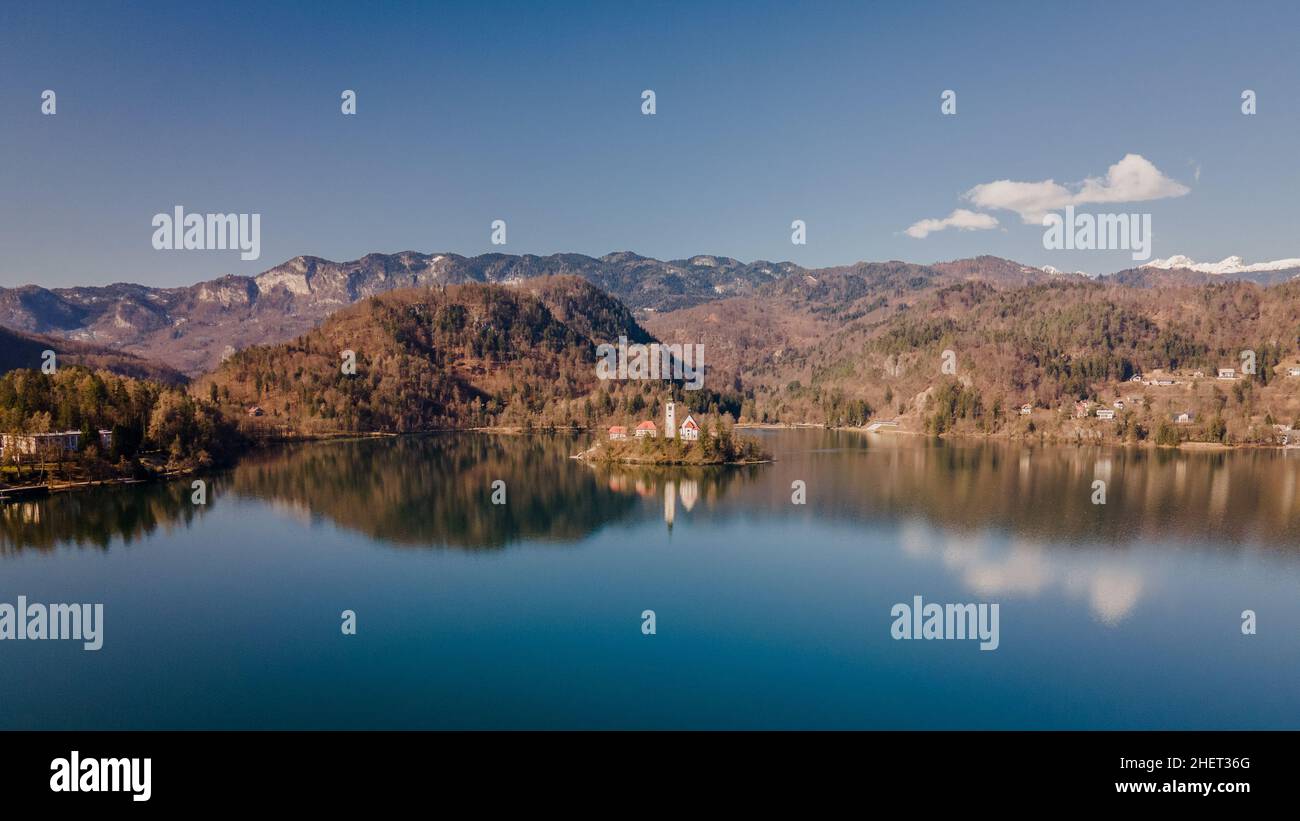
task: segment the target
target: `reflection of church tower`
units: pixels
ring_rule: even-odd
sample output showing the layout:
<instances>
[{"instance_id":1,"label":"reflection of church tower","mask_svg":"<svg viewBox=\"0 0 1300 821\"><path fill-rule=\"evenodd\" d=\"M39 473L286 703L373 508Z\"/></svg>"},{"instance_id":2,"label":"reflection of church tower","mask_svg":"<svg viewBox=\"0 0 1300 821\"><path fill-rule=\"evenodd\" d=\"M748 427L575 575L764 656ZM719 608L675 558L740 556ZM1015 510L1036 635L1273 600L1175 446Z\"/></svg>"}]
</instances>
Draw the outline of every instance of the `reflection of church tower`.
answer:
<instances>
[{"instance_id":1,"label":"reflection of church tower","mask_svg":"<svg viewBox=\"0 0 1300 821\"><path fill-rule=\"evenodd\" d=\"M686 511L690 512L698 500L699 494L698 482L694 479L684 479L681 484L680 491L680 497L683 505Z\"/></svg>"},{"instance_id":2,"label":"reflection of church tower","mask_svg":"<svg viewBox=\"0 0 1300 821\"><path fill-rule=\"evenodd\" d=\"M665 434L666 438L676 438L677 434L677 429L675 421L675 403L669 400L666 404L665 415L665 423L666 427Z\"/></svg>"},{"instance_id":3,"label":"reflection of church tower","mask_svg":"<svg viewBox=\"0 0 1300 821\"><path fill-rule=\"evenodd\" d=\"M664 506L664 519L670 531L672 527L675 517L676 495L676 489L675 485L672 481L668 481L665 485Z\"/></svg>"}]
</instances>

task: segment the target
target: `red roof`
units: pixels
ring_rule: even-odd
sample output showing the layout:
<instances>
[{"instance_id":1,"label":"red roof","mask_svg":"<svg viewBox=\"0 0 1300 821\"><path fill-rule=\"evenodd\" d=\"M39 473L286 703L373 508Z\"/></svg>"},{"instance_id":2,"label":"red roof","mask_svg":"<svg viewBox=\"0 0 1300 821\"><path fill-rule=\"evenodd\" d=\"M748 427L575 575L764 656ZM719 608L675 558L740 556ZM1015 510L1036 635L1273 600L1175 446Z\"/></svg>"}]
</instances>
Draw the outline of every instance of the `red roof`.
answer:
<instances>
[{"instance_id":1,"label":"red roof","mask_svg":"<svg viewBox=\"0 0 1300 821\"><path fill-rule=\"evenodd\" d=\"M688 416L686 420L682 424L683 428L689 427L698 429L698 425L693 419L693 417Z\"/></svg>"},{"instance_id":2,"label":"red roof","mask_svg":"<svg viewBox=\"0 0 1300 821\"><path fill-rule=\"evenodd\" d=\"M626 432L626 426L612 426L608 429L610 433L622 432Z\"/></svg>"},{"instance_id":3,"label":"red roof","mask_svg":"<svg viewBox=\"0 0 1300 821\"><path fill-rule=\"evenodd\" d=\"M655 423L647 420L642 422L637 425L637 430L657 430Z\"/></svg>"}]
</instances>

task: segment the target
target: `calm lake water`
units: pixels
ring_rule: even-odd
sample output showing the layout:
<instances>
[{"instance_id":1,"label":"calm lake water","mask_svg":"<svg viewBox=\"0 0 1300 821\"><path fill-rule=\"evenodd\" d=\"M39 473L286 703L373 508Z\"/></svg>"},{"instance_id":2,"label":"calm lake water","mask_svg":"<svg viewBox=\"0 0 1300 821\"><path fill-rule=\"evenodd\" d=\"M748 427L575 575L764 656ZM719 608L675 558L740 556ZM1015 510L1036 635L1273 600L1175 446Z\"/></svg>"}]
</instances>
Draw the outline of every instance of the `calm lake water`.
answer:
<instances>
[{"instance_id":1,"label":"calm lake water","mask_svg":"<svg viewBox=\"0 0 1300 821\"><path fill-rule=\"evenodd\" d=\"M104 645L97 653L69 641L0 641L0 728L1299 728L1300 715L1300 452L1178 453L954 443L820 430L757 432L779 460L771 465L723 469L600 469L568 459L586 440L559 436L447 435L305 445L258 457L211 479L207 506L191 505L189 482L100 491L7 505L0 514L0 602L104 602ZM891 608L918 595L932 603L998 603L1000 647L982 652L976 642L891 639ZM342 636L340 612L357 613L357 636ZM506 481L506 505L491 505L491 483ZM1257 613L1257 635L1242 635L1243 610ZM794 480L806 482L807 505L790 503ZM655 610L657 634L642 635L641 613ZM1094 479L1106 481L1106 504L1092 504Z\"/></svg>"}]
</instances>

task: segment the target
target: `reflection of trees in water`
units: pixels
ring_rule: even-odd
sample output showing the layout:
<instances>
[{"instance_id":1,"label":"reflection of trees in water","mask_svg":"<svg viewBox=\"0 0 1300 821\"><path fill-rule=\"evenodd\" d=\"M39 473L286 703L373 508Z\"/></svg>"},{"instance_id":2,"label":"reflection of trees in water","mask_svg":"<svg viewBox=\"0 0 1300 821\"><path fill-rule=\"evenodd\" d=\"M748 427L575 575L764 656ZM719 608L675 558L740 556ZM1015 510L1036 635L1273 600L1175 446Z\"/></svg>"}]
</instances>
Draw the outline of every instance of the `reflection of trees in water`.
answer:
<instances>
[{"instance_id":1,"label":"reflection of trees in water","mask_svg":"<svg viewBox=\"0 0 1300 821\"><path fill-rule=\"evenodd\" d=\"M113 540L120 539L127 544L151 535L159 528L186 527L207 509L191 503L189 481L123 487L111 487L58 494L44 498L8 502L0 506L0 553L15 553L25 549L50 550L64 544L74 544L108 549Z\"/></svg>"},{"instance_id":2,"label":"reflection of trees in water","mask_svg":"<svg viewBox=\"0 0 1300 821\"><path fill-rule=\"evenodd\" d=\"M403 544L497 547L524 538L565 541L583 538L606 523L627 514L636 504L634 498L609 490L568 456L576 449L572 437L543 435L516 436L456 433L450 434L305 445L242 464L231 475L229 489L242 496L254 496L277 502L378 539ZM493 481L506 482L506 505L491 504Z\"/></svg>"},{"instance_id":3,"label":"reflection of trees in water","mask_svg":"<svg viewBox=\"0 0 1300 821\"><path fill-rule=\"evenodd\" d=\"M393 543L495 548L519 539L576 540L635 512L662 514L664 518L810 514L823 518L859 521L914 517L960 537L994 529L1026 542L1209 542L1230 547L1254 541L1293 551L1300 540L1300 453L1265 450L1194 452L1058 447L1022 448L999 443L943 442L815 431L782 433L773 437L780 461L773 465L741 467L675 467L591 465L567 458L582 447L570 437L455 434L300 445L248 459L233 471L209 477L208 507L190 504L190 480L62 494L0 505L0 555L70 543L106 548L117 538L129 544L165 527L183 526L219 505L226 491L259 499ZM808 482L807 508L791 506L790 483L797 478ZM491 505L491 482L506 481L507 505ZM1106 481L1106 505L1092 505L1094 479Z\"/></svg>"},{"instance_id":4,"label":"reflection of trees in water","mask_svg":"<svg viewBox=\"0 0 1300 821\"><path fill-rule=\"evenodd\" d=\"M822 512L849 518L875 518L885 515L916 516L957 531L998 528L1022 538L1049 541L1097 541L1118 544L1194 538L1231 544L1254 540L1291 547L1300 535L1296 514L1300 456L1272 449L1213 452L1057 447L1024 448L1002 444L908 442L871 448L866 460L858 453L818 460L814 470L821 487L809 492L809 506ZM1105 481L1105 504L1093 504L1094 480Z\"/></svg>"}]
</instances>

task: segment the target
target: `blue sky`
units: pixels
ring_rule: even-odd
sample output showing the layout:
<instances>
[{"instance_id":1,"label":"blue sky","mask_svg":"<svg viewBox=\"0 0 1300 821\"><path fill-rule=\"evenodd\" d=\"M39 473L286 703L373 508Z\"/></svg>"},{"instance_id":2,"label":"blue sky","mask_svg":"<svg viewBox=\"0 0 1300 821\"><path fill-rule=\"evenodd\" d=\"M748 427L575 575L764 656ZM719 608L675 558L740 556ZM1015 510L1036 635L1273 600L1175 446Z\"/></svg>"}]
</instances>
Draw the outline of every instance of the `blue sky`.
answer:
<instances>
[{"instance_id":1,"label":"blue sky","mask_svg":"<svg viewBox=\"0 0 1300 821\"><path fill-rule=\"evenodd\" d=\"M30 4L0 5L0 285L185 284L229 273L254 274L300 253L348 260L372 251L636 252L665 259L707 253L818 266L894 258L926 263L986 253L1095 274L1133 265L1128 253L1045 251L1042 229L1009 210L988 210L998 228L907 236L908 225L973 206L962 195L977 185L1004 179L1070 185L1101 176L1128 154L1137 154L1189 193L1104 209L1152 213L1155 257L1185 254L1205 262L1236 253L1253 262L1300 255L1295 202L1300 186L1300 58L1293 42L1300 20L1295 4L1167 3L584 3ZM151 218L179 204L191 211L261 213L261 258L243 262L236 251L154 251ZM491 246L489 224L507 220L508 245ZM358 91L357 116L340 113L342 89ZM940 114L940 93L957 91L957 116ZM57 91L57 115L40 114L42 90ZM1241 114L1242 89L1258 93L1258 114ZM657 114L641 115L641 90L657 92ZM807 245L790 244L793 219L807 222Z\"/></svg>"}]
</instances>

